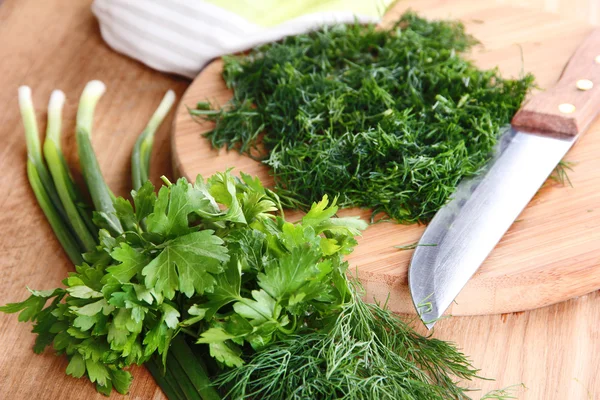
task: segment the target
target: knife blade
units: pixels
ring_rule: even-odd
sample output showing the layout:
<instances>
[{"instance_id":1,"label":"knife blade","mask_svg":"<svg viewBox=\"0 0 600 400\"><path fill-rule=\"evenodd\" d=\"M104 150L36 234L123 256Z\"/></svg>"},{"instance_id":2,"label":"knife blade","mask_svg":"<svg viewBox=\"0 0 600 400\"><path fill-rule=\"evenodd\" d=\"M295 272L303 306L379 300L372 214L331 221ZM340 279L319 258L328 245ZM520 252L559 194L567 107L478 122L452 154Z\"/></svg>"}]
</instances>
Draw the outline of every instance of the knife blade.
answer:
<instances>
[{"instance_id":1,"label":"knife blade","mask_svg":"<svg viewBox=\"0 0 600 400\"><path fill-rule=\"evenodd\" d=\"M491 160L479 175L461 182L449 202L438 211L426 229L415 250L409 267L408 278L409 288L414 305L424 324L431 329L486 258L581 134L593 120L600 110L600 29L595 29L579 47L569 61L556 85L552 89L532 97L513 118L512 126L503 130Z\"/></svg>"}]
</instances>

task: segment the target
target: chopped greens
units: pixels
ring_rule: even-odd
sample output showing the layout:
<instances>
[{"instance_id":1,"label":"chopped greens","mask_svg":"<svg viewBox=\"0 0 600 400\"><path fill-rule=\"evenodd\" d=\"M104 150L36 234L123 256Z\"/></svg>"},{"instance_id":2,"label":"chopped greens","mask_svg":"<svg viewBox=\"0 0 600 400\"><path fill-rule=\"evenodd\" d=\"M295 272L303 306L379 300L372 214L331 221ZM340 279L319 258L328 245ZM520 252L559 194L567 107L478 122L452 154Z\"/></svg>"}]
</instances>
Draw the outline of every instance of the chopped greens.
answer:
<instances>
[{"instance_id":1,"label":"chopped greens","mask_svg":"<svg viewBox=\"0 0 600 400\"><path fill-rule=\"evenodd\" d=\"M574 187L568 175L568 171L573 171L573 167L576 163L568 161L561 160L557 165L549 178L553 180L561 185L565 186L568 182L569 187Z\"/></svg>"},{"instance_id":2,"label":"chopped greens","mask_svg":"<svg viewBox=\"0 0 600 400\"><path fill-rule=\"evenodd\" d=\"M259 158L271 168L277 192L286 206L305 209L326 194L339 196L338 205L369 207L375 213L383 211L398 222L407 223L430 220L438 209L445 204L461 179L477 174L489 159L501 126L507 124L519 107L534 79L529 75L517 80L503 79L497 70L482 71L462 55L477 42L466 33L461 23L449 21L427 21L408 11L391 29L377 29L373 26L342 25L292 37L254 49L247 55L226 57L223 76L228 86L233 89L233 100L220 110L209 110L204 102L190 114L216 122L214 129L206 134L214 147L232 148Z\"/></svg>"}]
</instances>

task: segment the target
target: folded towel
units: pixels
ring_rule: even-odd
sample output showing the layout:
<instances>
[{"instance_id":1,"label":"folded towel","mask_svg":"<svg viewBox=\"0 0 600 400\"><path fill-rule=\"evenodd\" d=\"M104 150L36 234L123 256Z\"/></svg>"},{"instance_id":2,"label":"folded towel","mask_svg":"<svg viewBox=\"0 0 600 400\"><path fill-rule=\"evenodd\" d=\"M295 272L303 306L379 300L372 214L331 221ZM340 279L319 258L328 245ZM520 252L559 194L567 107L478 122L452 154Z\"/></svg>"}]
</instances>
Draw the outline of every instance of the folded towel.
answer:
<instances>
[{"instance_id":1,"label":"folded towel","mask_svg":"<svg viewBox=\"0 0 600 400\"><path fill-rule=\"evenodd\" d=\"M387 8L394 0L134 0L95 0L91 9L99 20L102 37L114 50L127 55L155 69L192 78L212 59L223 55L246 50L260 44L278 40L286 36L303 33L326 25L355 22L366 23L378 22Z\"/></svg>"}]
</instances>

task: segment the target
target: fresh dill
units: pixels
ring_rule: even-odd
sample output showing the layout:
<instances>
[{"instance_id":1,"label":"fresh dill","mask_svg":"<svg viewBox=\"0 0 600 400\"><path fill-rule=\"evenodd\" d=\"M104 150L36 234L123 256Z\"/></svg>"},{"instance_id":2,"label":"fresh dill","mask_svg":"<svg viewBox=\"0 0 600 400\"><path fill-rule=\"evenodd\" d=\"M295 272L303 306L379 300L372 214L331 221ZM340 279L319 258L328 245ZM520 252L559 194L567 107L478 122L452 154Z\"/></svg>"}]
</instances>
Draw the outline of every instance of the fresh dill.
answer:
<instances>
[{"instance_id":1,"label":"fresh dill","mask_svg":"<svg viewBox=\"0 0 600 400\"><path fill-rule=\"evenodd\" d=\"M206 135L214 147L227 147L259 158L270 167L278 194L288 207L306 209L325 194L338 195L340 206L359 206L382 212L401 223L424 222L430 220L438 209L445 204L461 179L477 174L489 159L501 126L508 123L534 81L529 74L518 80L503 79L497 70L481 70L463 56L476 42L458 21L427 21L408 11L391 29L377 29L373 26L342 25L292 37L254 49L247 55L226 57L223 77L234 93L231 102L221 109L208 109L206 102L190 113L195 117L215 121L215 128Z\"/></svg>"},{"instance_id":2,"label":"fresh dill","mask_svg":"<svg viewBox=\"0 0 600 400\"><path fill-rule=\"evenodd\" d=\"M485 394L480 400L500 400L517 399L516 395L519 390L528 388L522 383L520 384L512 385L502 389L493 390Z\"/></svg>"},{"instance_id":3,"label":"fresh dill","mask_svg":"<svg viewBox=\"0 0 600 400\"><path fill-rule=\"evenodd\" d=\"M569 187L573 187L572 183L568 175L568 171L573 171L574 162L567 161L561 160L556 167L553 172L550 176L551 179L560 184L564 186L568 183Z\"/></svg>"},{"instance_id":4,"label":"fresh dill","mask_svg":"<svg viewBox=\"0 0 600 400\"><path fill-rule=\"evenodd\" d=\"M394 246L394 248L395 248L402 251L405 250L412 250L417 248L418 247L435 247L438 245L436 244L420 244L417 242L414 243L400 246Z\"/></svg>"},{"instance_id":5,"label":"fresh dill","mask_svg":"<svg viewBox=\"0 0 600 400\"><path fill-rule=\"evenodd\" d=\"M468 359L455 348L446 342L419 335L390 311L376 305L366 304L357 296L355 300L346 305L328 331L315 331L282 340L258 352L245 364L222 375L219 382L228 389L227 398L300 399L406 399L417 400L468 399L465 389L457 383L457 379L470 380L477 377L477 371L471 367Z\"/></svg>"}]
</instances>

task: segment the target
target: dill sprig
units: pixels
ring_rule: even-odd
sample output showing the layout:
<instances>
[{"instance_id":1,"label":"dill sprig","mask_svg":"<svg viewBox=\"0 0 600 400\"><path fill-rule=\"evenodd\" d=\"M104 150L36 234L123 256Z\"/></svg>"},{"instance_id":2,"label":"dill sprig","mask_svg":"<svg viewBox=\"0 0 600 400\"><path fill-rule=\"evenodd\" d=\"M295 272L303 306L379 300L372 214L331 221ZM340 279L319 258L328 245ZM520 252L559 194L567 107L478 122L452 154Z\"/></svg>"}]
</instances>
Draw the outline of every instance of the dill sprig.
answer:
<instances>
[{"instance_id":1,"label":"dill sprig","mask_svg":"<svg viewBox=\"0 0 600 400\"><path fill-rule=\"evenodd\" d=\"M490 391L483 396L480 400L500 400L517 399L516 392L522 389L528 389L523 383L520 384L512 385L505 388Z\"/></svg>"},{"instance_id":2,"label":"dill sprig","mask_svg":"<svg viewBox=\"0 0 600 400\"><path fill-rule=\"evenodd\" d=\"M343 398L360 399L405 399L410 400L467 399L466 390L457 383L457 379L471 380L477 376L477 370L473 369L468 359L450 343L419 335L404 322L388 310L378 305L367 304L355 295L353 300L346 305L328 331L308 332L279 341L253 355L246 364L227 372L219 378L219 383L228 389L227 398L238 399L339 399Z\"/></svg>"},{"instance_id":3,"label":"dill sprig","mask_svg":"<svg viewBox=\"0 0 600 400\"><path fill-rule=\"evenodd\" d=\"M436 244L420 244L417 242L414 243L405 245L395 246L393 247L395 248L402 251L407 250L413 250L417 248L418 247L435 247L438 245Z\"/></svg>"},{"instance_id":4,"label":"dill sprig","mask_svg":"<svg viewBox=\"0 0 600 400\"><path fill-rule=\"evenodd\" d=\"M557 165L554 170L550 177L553 180L561 185L565 186L568 183L569 186L573 187L572 183L568 175L568 171L573 171L574 162L567 161L561 160Z\"/></svg>"},{"instance_id":5,"label":"dill sprig","mask_svg":"<svg viewBox=\"0 0 600 400\"><path fill-rule=\"evenodd\" d=\"M339 195L340 206L359 206L386 213L398 222L407 223L429 220L448 199L461 179L477 174L489 159L501 126L509 122L534 80L530 74L518 80L503 79L497 70L480 70L462 55L476 43L458 21L427 21L408 11L391 29L377 29L373 26L342 25L284 39L280 42L258 47L246 55L225 58L224 79L234 93L232 101L219 110L208 110L205 103L191 114L216 122L215 128L206 134L214 147L226 146L259 158L271 168L278 194L288 207L305 209L324 195Z\"/></svg>"}]
</instances>

